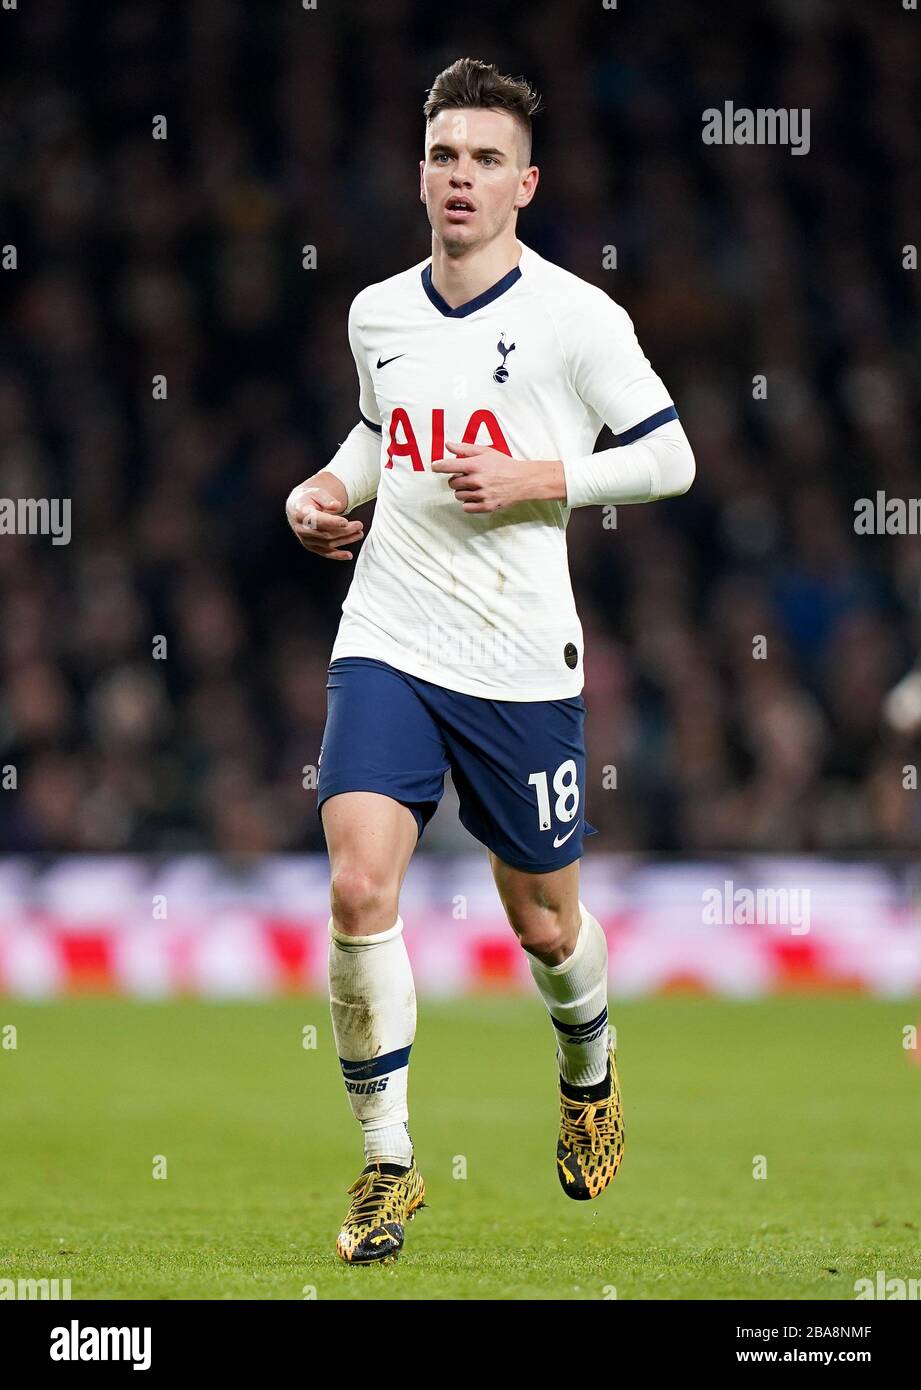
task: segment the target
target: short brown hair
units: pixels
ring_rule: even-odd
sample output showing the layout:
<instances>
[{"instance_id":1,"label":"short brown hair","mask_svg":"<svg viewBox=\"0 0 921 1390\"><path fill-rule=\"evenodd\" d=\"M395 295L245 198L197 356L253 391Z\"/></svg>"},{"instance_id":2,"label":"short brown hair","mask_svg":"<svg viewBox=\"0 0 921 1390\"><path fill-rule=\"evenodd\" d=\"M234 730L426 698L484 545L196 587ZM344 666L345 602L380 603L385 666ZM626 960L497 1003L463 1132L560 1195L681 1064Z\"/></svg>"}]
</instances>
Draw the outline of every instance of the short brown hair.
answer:
<instances>
[{"instance_id":1,"label":"short brown hair","mask_svg":"<svg viewBox=\"0 0 921 1390\"><path fill-rule=\"evenodd\" d=\"M440 73L431 86L423 108L427 124L442 110L448 108L481 108L502 110L513 116L525 133L526 165L530 162L532 136L531 117L539 109L540 97L525 79L500 74L495 66L474 58L460 58Z\"/></svg>"}]
</instances>

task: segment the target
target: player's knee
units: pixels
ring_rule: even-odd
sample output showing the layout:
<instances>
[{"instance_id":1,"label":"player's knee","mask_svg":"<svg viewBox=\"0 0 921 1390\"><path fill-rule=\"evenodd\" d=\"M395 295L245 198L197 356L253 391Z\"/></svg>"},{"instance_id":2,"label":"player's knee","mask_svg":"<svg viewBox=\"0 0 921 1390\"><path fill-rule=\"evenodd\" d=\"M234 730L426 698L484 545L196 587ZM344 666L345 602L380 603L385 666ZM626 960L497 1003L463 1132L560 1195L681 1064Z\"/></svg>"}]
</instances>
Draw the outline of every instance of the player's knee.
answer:
<instances>
[{"instance_id":1,"label":"player's knee","mask_svg":"<svg viewBox=\"0 0 921 1390\"><path fill-rule=\"evenodd\" d=\"M334 921L340 931L362 934L384 929L396 920L398 905L394 887L389 880L366 870L349 867L335 869L331 879L331 908Z\"/></svg>"},{"instance_id":2,"label":"player's knee","mask_svg":"<svg viewBox=\"0 0 921 1390\"><path fill-rule=\"evenodd\" d=\"M562 911L555 911L529 904L508 908L509 920L522 948L549 965L557 964L568 958L572 950L571 931L567 926Z\"/></svg>"}]
</instances>

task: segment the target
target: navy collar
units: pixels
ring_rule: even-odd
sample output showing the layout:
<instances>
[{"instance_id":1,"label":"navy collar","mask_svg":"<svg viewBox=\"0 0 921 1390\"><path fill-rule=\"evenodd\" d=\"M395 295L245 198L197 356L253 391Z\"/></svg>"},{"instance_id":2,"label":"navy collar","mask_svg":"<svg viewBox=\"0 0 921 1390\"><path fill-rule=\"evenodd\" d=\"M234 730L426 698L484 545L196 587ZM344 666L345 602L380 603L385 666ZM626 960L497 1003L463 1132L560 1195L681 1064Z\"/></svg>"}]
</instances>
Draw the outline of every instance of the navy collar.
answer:
<instances>
[{"instance_id":1,"label":"navy collar","mask_svg":"<svg viewBox=\"0 0 921 1390\"><path fill-rule=\"evenodd\" d=\"M465 317L486 306L509 289L521 278L520 264L516 266L491 287L473 299L455 308L448 304L433 285L432 280L431 262L423 268L421 274L422 284L426 294L434 306L446 317L460 318Z\"/></svg>"}]
</instances>

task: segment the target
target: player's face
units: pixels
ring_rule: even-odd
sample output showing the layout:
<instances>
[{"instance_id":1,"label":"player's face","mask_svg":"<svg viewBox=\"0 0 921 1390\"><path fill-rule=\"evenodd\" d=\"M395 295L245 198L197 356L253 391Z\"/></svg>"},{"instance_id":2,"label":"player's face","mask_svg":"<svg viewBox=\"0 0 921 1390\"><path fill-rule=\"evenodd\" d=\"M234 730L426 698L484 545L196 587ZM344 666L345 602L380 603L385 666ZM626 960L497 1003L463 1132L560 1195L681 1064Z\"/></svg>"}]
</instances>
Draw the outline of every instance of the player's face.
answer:
<instances>
[{"instance_id":1,"label":"player's face","mask_svg":"<svg viewBox=\"0 0 921 1390\"><path fill-rule=\"evenodd\" d=\"M458 255L497 237L513 222L517 209L531 202L539 174L536 167L524 165L523 133L513 117L502 111L464 108L442 110L426 128L425 159L420 163L422 197L433 231L450 255Z\"/></svg>"}]
</instances>

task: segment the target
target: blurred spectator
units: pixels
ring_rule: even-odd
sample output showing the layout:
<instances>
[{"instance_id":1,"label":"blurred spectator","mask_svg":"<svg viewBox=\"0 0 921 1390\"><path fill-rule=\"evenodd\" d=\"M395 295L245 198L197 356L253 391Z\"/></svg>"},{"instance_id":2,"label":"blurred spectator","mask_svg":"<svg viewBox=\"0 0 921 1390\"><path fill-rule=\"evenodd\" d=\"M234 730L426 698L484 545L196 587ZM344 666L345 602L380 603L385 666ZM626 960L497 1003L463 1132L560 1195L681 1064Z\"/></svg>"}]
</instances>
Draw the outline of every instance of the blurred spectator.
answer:
<instances>
[{"instance_id":1,"label":"blurred spectator","mask_svg":"<svg viewBox=\"0 0 921 1390\"><path fill-rule=\"evenodd\" d=\"M902 497L917 489L920 275L901 266L902 246L917 239L921 191L911 113L921 74L911 16L855 5L756 3L740 10L684 4L612 10L545 3L434 9L418 0L364 0L315 10L208 0L180 9L150 0L89 16L63 0L3 15L0 243L17 245L18 269L0 273L0 496L73 498L72 543L0 536L0 764L17 768L17 789L0 791L1 846L20 849L320 848L312 780L325 716L325 667L351 569L309 558L286 531L285 495L329 457L357 417L357 386L345 335L348 304L357 290L428 255L429 233L417 190L424 92L440 68L464 52L529 76L545 97L534 131L541 190L518 224L524 243L602 286L624 305L675 399L697 457L698 479L689 496L650 509L621 507L612 528L596 509L571 516L571 567L586 634L590 817L610 849L872 850L918 846L918 794L901 786L913 750L880 740L880 701L918 653L921 568L917 538L856 536L853 503L881 488ZM730 99L738 105L810 107L812 150L802 158L780 147L704 146L701 112ZM424 847L456 843L451 794ZM168 140L150 138L157 114L168 117ZM317 270L302 269L303 246L317 246ZM617 246L618 270L603 269L605 247ZM152 379L164 375L168 396L155 400Z\"/></svg>"}]
</instances>

